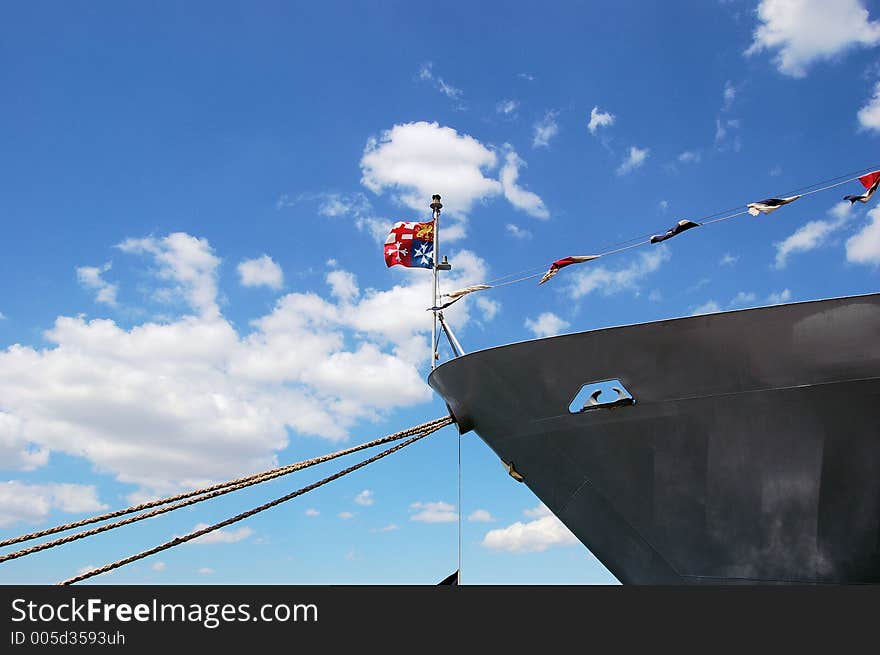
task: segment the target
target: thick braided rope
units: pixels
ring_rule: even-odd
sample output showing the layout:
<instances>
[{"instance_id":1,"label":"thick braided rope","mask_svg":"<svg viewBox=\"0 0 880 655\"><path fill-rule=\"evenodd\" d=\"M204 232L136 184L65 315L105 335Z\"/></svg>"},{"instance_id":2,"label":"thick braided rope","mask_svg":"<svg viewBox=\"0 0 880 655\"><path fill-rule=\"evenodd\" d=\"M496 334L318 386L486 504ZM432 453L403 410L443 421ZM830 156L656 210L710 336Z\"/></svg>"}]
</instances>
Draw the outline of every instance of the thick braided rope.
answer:
<instances>
[{"instance_id":1,"label":"thick braided rope","mask_svg":"<svg viewBox=\"0 0 880 655\"><path fill-rule=\"evenodd\" d=\"M107 572L187 542L209 533L243 520L322 486L402 449L438 430L452 421L451 417L447 423L442 422L426 429L421 433L395 446L321 480L264 504L225 520L176 538L147 550L89 571L57 583L59 585L70 585Z\"/></svg>"},{"instance_id":2,"label":"thick braided rope","mask_svg":"<svg viewBox=\"0 0 880 655\"><path fill-rule=\"evenodd\" d=\"M25 556L133 523L251 486L264 482L368 448L398 440L427 429L443 427L453 421L449 416L427 422L367 443L293 464L181 494L68 524L9 540L0 545L16 543L138 511L142 509L162 505L166 506L119 521L101 526L0 556L0 563ZM184 500L173 504L167 504L180 499Z\"/></svg>"}]
</instances>

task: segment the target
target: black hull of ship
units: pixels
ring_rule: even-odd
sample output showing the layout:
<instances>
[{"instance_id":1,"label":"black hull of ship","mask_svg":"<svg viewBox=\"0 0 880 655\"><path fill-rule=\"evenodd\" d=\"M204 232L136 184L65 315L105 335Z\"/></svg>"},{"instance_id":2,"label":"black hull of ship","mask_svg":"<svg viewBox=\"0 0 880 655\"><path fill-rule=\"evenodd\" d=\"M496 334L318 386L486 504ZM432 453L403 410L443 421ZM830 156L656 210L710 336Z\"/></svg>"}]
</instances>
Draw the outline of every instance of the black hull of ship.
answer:
<instances>
[{"instance_id":1,"label":"black hull of ship","mask_svg":"<svg viewBox=\"0 0 880 655\"><path fill-rule=\"evenodd\" d=\"M430 385L444 397L462 433L473 429L623 584L776 583L880 583L880 293L692 317L541 339L477 352L443 363L429 378ZM568 404L585 383L620 379L636 403L571 414Z\"/></svg>"}]
</instances>

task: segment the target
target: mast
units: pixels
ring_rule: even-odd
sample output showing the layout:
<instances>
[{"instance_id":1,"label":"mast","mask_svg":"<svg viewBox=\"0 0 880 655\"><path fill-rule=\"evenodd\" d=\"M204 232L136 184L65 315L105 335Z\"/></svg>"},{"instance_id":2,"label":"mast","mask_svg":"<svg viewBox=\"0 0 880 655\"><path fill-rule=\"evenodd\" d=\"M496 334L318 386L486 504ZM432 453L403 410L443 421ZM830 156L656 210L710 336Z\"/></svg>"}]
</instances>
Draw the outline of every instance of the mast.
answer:
<instances>
[{"instance_id":1,"label":"mast","mask_svg":"<svg viewBox=\"0 0 880 655\"><path fill-rule=\"evenodd\" d=\"M440 195L434 193L430 206L433 211L433 264L432 268L433 276L433 287L431 307L435 307L439 306L438 290L438 271L440 270L438 265L439 253L439 225L440 211L442 207ZM434 370L438 356L437 329L437 310L432 310L433 318L431 337L431 370Z\"/></svg>"}]
</instances>

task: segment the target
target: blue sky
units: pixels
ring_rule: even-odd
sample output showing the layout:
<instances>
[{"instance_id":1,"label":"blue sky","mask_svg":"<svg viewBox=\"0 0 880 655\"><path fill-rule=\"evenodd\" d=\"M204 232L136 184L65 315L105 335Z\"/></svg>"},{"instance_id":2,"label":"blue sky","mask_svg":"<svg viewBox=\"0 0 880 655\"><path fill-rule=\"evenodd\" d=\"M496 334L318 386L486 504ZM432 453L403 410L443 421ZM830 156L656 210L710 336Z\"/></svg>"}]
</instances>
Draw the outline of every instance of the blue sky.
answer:
<instances>
[{"instance_id":1,"label":"blue sky","mask_svg":"<svg viewBox=\"0 0 880 655\"><path fill-rule=\"evenodd\" d=\"M731 0L722 2L616 3L340 3L138 3L26 3L0 9L0 218L4 227L0 301L0 480L0 539L135 501L340 449L446 413L426 386L429 271L384 267L381 242L395 220L428 220L431 193L444 196L441 248L454 265L443 288L473 284L636 237L823 180L880 164L880 6L858 0ZM853 182L755 218L743 216L651 246L563 270L546 286L530 281L472 295L447 312L467 350L565 332L771 303L875 292L880 261L880 210L839 201L862 188ZM96 579L108 583L433 583L457 568L456 435L448 428L397 455L202 542L175 549ZM473 583L609 583L615 580L503 467L477 436L463 437L463 581ZM241 511L329 474L331 464L132 527L0 566L0 583L51 583Z\"/></svg>"}]
</instances>

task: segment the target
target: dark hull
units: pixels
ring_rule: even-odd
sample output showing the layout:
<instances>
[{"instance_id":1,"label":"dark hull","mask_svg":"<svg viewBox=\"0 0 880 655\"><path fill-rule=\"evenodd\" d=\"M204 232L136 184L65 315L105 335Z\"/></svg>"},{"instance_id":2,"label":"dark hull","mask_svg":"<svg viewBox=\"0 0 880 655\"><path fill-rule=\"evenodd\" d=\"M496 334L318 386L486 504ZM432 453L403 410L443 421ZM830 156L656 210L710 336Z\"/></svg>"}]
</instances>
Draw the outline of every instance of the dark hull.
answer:
<instances>
[{"instance_id":1,"label":"dark hull","mask_svg":"<svg viewBox=\"0 0 880 655\"><path fill-rule=\"evenodd\" d=\"M447 362L433 372L428 383L445 398L463 433L472 429L499 455L623 584L791 582L880 583L880 294L784 305L613 328L537 340L476 352ZM584 383L618 378L634 396L636 404L571 414L567 406Z\"/></svg>"}]
</instances>

